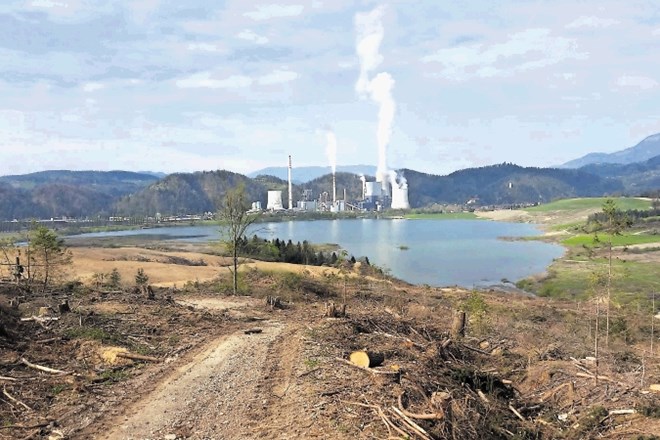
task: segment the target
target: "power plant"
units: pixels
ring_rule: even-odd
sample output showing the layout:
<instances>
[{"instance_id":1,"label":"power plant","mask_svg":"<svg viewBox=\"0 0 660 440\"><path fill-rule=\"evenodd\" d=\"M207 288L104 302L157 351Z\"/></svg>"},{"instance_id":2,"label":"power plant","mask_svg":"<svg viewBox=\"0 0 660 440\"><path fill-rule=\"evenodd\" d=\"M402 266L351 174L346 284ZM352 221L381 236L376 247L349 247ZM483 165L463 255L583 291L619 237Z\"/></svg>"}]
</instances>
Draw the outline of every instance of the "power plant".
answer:
<instances>
[{"instance_id":1,"label":"power plant","mask_svg":"<svg viewBox=\"0 0 660 440\"><path fill-rule=\"evenodd\" d=\"M266 207L267 211L324 211L328 212L359 211L381 211L387 209L405 210L410 208L408 193L408 185L404 176L391 170L381 175L380 180L377 175L374 181L370 181L363 175L357 176L361 183L361 192L356 199L349 200L347 196L347 189L343 188L342 198L338 199L336 168L333 161L330 187L316 196L308 189L303 190L302 198L296 202L293 195L293 175L292 158L289 154L287 168L288 208L285 208L283 201L283 189L269 190ZM252 211L261 210L262 205L260 201L254 201L252 205Z\"/></svg>"},{"instance_id":2,"label":"power plant","mask_svg":"<svg viewBox=\"0 0 660 440\"><path fill-rule=\"evenodd\" d=\"M294 207L292 185L292 162L290 154L288 158L288 210L341 212L347 210L380 211L385 209L410 210L408 183L404 176L388 168L387 152L392 133L392 127L396 108L396 104L392 93L395 83L394 78L387 72L379 72L374 75L374 71L380 64L383 58L379 52L381 42L383 38L382 8L377 8L370 13L358 14L355 22L357 34L356 51L359 59L360 71L355 86L355 90L360 99L368 99L378 106L376 140L378 151L377 169L374 181L368 181L364 175L359 177L362 183L361 200L347 201L345 188L342 201L337 199L337 181L336 177L337 155L337 141L334 132L329 129L325 129L326 145L326 153L331 168L332 180L330 192L324 191L315 199L310 191L304 191L302 199ZM268 191L267 209L271 211L283 210L281 190Z\"/></svg>"}]
</instances>

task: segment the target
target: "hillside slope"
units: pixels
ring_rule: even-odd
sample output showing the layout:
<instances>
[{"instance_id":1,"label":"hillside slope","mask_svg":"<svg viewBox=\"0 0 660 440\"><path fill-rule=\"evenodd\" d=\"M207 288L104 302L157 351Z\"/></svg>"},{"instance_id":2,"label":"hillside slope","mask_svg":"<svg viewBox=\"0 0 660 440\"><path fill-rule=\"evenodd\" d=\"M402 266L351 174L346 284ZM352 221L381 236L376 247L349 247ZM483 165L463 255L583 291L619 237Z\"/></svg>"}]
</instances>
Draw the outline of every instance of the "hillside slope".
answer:
<instances>
[{"instance_id":1,"label":"hillside slope","mask_svg":"<svg viewBox=\"0 0 660 440\"><path fill-rule=\"evenodd\" d=\"M653 157L660 155L660 133L647 137L636 145L626 149L612 153L591 153L577 159L567 162L560 167L562 168L579 168L591 164L615 163L622 164L628 164L645 161Z\"/></svg>"}]
</instances>

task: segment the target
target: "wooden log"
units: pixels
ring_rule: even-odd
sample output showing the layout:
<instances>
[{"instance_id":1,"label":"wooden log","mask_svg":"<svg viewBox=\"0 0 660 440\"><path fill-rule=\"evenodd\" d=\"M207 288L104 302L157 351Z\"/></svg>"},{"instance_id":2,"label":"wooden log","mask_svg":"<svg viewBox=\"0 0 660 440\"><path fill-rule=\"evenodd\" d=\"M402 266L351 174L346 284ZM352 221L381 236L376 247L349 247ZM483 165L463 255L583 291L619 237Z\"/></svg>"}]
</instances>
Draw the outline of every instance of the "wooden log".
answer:
<instances>
[{"instance_id":1,"label":"wooden log","mask_svg":"<svg viewBox=\"0 0 660 440\"><path fill-rule=\"evenodd\" d=\"M463 338L465 336L466 318L466 313L461 310L457 310L454 315L451 330L451 334L452 338L457 339Z\"/></svg>"},{"instance_id":2,"label":"wooden log","mask_svg":"<svg viewBox=\"0 0 660 440\"><path fill-rule=\"evenodd\" d=\"M141 355L125 352L120 352L115 356L119 357L134 360L146 361L151 362L160 362L160 359L153 357Z\"/></svg>"},{"instance_id":3,"label":"wooden log","mask_svg":"<svg viewBox=\"0 0 660 440\"><path fill-rule=\"evenodd\" d=\"M246 335L253 334L258 334L263 332L263 330L259 328L254 328L250 329L244 330L244 334L248 334Z\"/></svg>"},{"instance_id":4,"label":"wooden log","mask_svg":"<svg viewBox=\"0 0 660 440\"><path fill-rule=\"evenodd\" d=\"M350 354L349 358L350 362L358 366L365 368L372 368L381 365L385 360L384 354L375 352L361 351L355 351Z\"/></svg>"}]
</instances>

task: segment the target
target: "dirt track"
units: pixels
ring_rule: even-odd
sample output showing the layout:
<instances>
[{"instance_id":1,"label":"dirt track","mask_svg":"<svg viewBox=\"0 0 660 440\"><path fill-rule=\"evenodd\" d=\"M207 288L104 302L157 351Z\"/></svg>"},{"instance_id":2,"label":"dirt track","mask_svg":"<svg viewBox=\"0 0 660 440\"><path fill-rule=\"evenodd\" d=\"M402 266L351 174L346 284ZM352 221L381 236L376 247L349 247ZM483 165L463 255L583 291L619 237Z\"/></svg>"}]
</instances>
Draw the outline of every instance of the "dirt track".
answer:
<instances>
[{"instance_id":1,"label":"dirt track","mask_svg":"<svg viewBox=\"0 0 660 440\"><path fill-rule=\"evenodd\" d=\"M266 403L257 389L266 365L265 360L268 349L282 330L282 324L274 323L263 327L263 333L250 335L239 332L215 341L183 367L176 370L152 392L126 410L126 416L117 421L116 428L103 438L108 440L158 438L249 438L248 434L242 431L245 427L245 413L252 408Z\"/></svg>"}]
</instances>

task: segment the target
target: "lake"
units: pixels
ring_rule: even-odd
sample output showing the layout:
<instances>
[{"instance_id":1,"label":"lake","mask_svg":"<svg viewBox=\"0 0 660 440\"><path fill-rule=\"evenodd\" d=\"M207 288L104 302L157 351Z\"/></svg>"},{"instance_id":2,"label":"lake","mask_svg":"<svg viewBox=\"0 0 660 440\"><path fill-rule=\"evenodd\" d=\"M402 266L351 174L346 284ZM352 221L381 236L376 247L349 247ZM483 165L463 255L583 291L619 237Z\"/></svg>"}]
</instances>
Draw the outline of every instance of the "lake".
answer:
<instances>
[{"instance_id":1,"label":"lake","mask_svg":"<svg viewBox=\"0 0 660 440\"><path fill-rule=\"evenodd\" d=\"M356 257L367 256L371 263L390 270L393 276L412 283L440 286L484 287L501 284L503 279L514 281L536 274L544 272L554 259L563 256L564 248L558 245L539 241L519 241L501 238L536 236L541 233L537 227L529 224L467 220L347 219L342 220L290 221L257 224L248 235L256 234L264 238L300 241L307 240L312 243L335 243ZM174 227L83 234L75 237L142 236L157 235L164 239L189 242L204 242L220 239L217 226L180 226Z\"/></svg>"}]
</instances>

